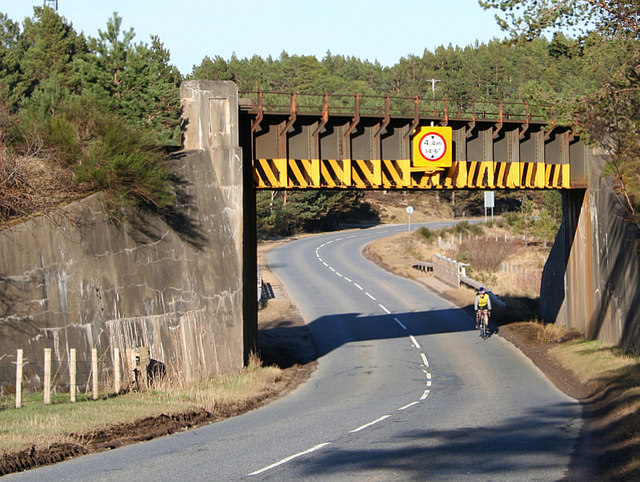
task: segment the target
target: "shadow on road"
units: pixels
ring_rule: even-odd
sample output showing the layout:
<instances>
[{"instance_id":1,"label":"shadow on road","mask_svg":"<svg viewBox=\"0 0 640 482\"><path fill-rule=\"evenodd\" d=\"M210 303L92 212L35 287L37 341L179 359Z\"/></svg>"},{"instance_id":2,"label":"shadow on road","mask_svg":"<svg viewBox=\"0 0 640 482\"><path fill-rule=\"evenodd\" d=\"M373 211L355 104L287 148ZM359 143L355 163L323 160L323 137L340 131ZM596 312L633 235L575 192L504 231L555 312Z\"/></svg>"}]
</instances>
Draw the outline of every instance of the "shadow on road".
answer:
<instances>
[{"instance_id":1,"label":"shadow on road","mask_svg":"<svg viewBox=\"0 0 640 482\"><path fill-rule=\"evenodd\" d=\"M275 364L285 369L297 363L304 364L318 359L347 343L386 339L403 338L409 335L420 336L469 331L474 331L475 321L470 311L456 308L451 309L372 315L366 315L359 313L345 313L321 317L308 324L287 320L280 321L273 326L259 331L259 347L263 362L267 364ZM498 327L491 323L492 333L497 333Z\"/></svg>"},{"instance_id":2,"label":"shadow on road","mask_svg":"<svg viewBox=\"0 0 640 482\"><path fill-rule=\"evenodd\" d=\"M383 435L377 443L368 443L370 449L332 451L330 446L300 466L301 476L322 476L330 478L346 473L366 473L374 475L377 470L381 474L390 473L404 480L424 480L432 477L443 478L485 478L505 480L522 474L524 459L526 463L527 473L535 479L548 480L552 477L558 480L566 467L566 460L556 455L566 453L568 424L558 430L558 425L567 421L567 411L571 409L571 403L560 403L535 410L523 417L507 419L500 425L482 426L464 426L449 430L430 430L419 429L406 431L390 440Z\"/></svg>"}]
</instances>

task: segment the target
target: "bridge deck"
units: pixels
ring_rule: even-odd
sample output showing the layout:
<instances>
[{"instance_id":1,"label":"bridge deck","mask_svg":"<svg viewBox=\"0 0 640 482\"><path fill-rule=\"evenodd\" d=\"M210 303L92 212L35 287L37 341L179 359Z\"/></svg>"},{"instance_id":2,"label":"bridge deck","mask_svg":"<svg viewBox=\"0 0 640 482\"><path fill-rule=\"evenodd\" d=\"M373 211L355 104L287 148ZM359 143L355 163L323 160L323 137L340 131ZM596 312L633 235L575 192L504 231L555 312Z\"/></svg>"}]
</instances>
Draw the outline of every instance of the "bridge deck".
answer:
<instances>
[{"instance_id":1,"label":"bridge deck","mask_svg":"<svg viewBox=\"0 0 640 482\"><path fill-rule=\"evenodd\" d=\"M350 107L340 95L340 102L327 95L311 96L303 106L299 101L299 94L287 94L287 103L280 94L245 93L240 105L241 121L249 131L255 187L259 189L566 189L586 186L584 167L588 150L580 139L572 135L568 128L549 125L541 118L534 119L527 104L477 103L453 103L434 99L423 102L417 99L383 97L384 107L377 106L369 99L353 96ZM417 133L430 126L450 128L449 164L437 168L421 165L412 142Z\"/></svg>"}]
</instances>

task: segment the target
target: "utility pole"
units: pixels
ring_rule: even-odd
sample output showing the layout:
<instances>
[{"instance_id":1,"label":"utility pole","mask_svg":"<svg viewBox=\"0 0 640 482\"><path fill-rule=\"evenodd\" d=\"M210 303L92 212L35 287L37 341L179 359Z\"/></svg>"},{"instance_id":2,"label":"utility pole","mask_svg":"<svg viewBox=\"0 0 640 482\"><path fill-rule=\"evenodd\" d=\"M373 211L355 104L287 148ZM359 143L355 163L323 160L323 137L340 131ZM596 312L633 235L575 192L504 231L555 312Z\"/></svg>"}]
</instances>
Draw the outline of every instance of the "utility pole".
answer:
<instances>
[{"instance_id":1,"label":"utility pole","mask_svg":"<svg viewBox=\"0 0 640 482\"><path fill-rule=\"evenodd\" d=\"M52 8L57 12L58 10L58 0L44 0L44 6L48 6Z\"/></svg>"},{"instance_id":2,"label":"utility pole","mask_svg":"<svg viewBox=\"0 0 640 482\"><path fill-rule=\"evenodd\" d=\"M442 81L437 79L431 78L433 79L426 79L431 81L432 86L432 95L435 96L435 86L436 82L440 82Z\"/></svg>"}]
</instances>

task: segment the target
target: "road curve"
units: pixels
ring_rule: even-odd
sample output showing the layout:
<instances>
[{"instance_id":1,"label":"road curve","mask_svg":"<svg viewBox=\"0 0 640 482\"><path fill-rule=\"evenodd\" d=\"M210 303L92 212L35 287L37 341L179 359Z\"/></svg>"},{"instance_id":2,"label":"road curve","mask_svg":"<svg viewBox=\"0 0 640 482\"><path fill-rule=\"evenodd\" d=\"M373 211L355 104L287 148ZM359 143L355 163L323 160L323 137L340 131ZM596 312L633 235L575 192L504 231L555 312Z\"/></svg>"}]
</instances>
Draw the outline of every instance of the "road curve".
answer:
<instances>
[{"instance_id":1,"label":"road curve","mask_svg":"<svg viewBox=\"0 0 640 482\"><path fill-rule=\"evenodd\" d=\"M470 316L412 281L392 275L362 257L362 248L372 240L398 232L407 226L394 226L315 236L284 244L270 253L268 262L302 312L315 340L319 364L310 380L289 396L247 414L195 430L6 477L10 479L167 480L235 480L243 478L259 480L369 480L453 479L458 480L559 480L565 475L581 424L580 404L562 394L515 348L496 335L486 340L479 339Z\"/></svg>"}]
</instances>

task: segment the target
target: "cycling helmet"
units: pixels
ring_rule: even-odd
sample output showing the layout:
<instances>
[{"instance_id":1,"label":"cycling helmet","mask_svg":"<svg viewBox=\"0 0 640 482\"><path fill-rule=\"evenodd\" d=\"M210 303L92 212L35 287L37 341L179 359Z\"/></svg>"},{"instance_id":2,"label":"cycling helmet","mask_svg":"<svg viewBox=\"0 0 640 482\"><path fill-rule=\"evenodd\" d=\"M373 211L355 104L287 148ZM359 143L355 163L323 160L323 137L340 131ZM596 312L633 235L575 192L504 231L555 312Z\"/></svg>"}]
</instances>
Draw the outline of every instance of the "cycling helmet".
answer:
<instances>
[{"instance_id":1,"label":"cycling helmet","mask_svg":"<svg viewBox=\"0 0 640 482\"><path fill-rule=\"evenodd\" d=\"M485 289L484 287L480 287L479 289L478 287L478 292L479 294L483 294L485 293Z\"/></svg>"}]
</instances>

